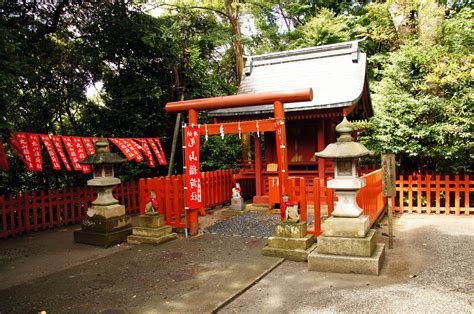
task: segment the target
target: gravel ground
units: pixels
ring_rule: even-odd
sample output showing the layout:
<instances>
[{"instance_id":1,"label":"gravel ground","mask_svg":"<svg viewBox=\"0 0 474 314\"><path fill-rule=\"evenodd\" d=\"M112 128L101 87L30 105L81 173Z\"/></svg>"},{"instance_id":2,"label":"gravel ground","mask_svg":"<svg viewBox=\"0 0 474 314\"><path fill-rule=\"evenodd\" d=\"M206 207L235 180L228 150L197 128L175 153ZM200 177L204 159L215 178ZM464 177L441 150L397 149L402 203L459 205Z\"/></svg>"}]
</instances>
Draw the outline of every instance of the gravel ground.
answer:
<instances>
[{"instance_id":1,"label":"gravel ground","mask_svg":"<svg viewBox=\"0 0 474 314\"><path fill-rule=\"evenodd\" d=\"M474 313L474 278L473 274L474 248L474 216L405 215L395 219L395 234L394 249L389 250L386 243L386 259L380 276L373 276L349 274L337 274L308 271L306 264L286 261L258 283L221 311L224 313L315 313L333 313L337 312L350 313L375 313L379 312L392 313ZM387 242L387 238L380 234L386 231L386 224L382 223L382 228L377 231L377 242Z\"/></svg>"},{"instance_id":2,"label":"gravel ground","mask_svg":"<svg viewBox=\"0 0 474 314\"><path fill-rule=\"evenodd\" d=\"M266 238L274 235L276 222L277 223L281 220L279 215L251 211L238 216L233 217L229 219L221 221L205 229L204 232L216 234L247 237Z\"/></svg>"}]
</instances>

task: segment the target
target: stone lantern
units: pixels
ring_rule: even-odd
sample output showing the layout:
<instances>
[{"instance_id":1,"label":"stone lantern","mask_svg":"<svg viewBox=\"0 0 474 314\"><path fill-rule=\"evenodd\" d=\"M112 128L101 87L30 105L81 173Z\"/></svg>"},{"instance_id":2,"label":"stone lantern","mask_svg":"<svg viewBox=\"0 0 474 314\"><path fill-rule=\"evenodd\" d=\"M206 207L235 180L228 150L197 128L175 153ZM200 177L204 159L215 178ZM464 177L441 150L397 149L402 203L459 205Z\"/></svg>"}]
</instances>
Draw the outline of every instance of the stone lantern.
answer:
<instances>
[{"instance_id":1,"label":"stone lantern","mask_svg":"<svg viewBox=\"0 0 474 314\"><path fill-rule=\"evenodd\" d=\"M327 182L327 187L335 190L338 201L332 214L323 224L323 235L319 237L317 249L308 256L308 266L310 270L349 273L378 274L384 259L384 245L375 243L375 230L370 228L370 220L368 216L362 215L363 211L358 205L356 199L359 190L366 185L365 179L358 176L357 169L357 160L371 153L365 146L353 140L352 135L355 127L344 117L343 121L335 128L340 135L336 143L331 143L322 151L315 154L318 158L335 159L335 178Z\"/></svg>"},{"instance_id":2,"label":"stone lantern","mask_svg":"<svg viewBox=\"0 0 474 314\"><path fill-rule=\"evenodd\" d=\"M114 197L112 193L115 186L122 182L119 178L114 177L114 164L123 163L128 160L106 150L109 144L106 139L101 139L95 143L96 153L88 156L79 163L93 166L93 178L87 181L88 186L94 187L97 192L97 199L92 202L92 206L88 208L86 217L81 224L81 230L74 232L74 238L75 242L103 246L107 247L127 240L127 236L132 233L130 216L125 214L125 207L118 202Z\"/></svg>"},{"instance_id":3,"label":"stone lantern","mask_svg":"<svg viewBox=\"0 0 474 314\"><path fill-rule=\"evenodd\" d=\"M335 217L359 217L363 210L357 205L356 198L360 188L366 185L365 179L358 176L357 169L357 165L358 159L369 154L369 150L363 145L354 141L351 135L354 131L352 124L344 117L343 121L336 126L336 131L341 134L336 143L331 143L321 152L314 154L319 158L335 159L335 178L327 182L327 188L334 189L339 201L338 201L332 214Z\"/></svg>"}]
</instances>

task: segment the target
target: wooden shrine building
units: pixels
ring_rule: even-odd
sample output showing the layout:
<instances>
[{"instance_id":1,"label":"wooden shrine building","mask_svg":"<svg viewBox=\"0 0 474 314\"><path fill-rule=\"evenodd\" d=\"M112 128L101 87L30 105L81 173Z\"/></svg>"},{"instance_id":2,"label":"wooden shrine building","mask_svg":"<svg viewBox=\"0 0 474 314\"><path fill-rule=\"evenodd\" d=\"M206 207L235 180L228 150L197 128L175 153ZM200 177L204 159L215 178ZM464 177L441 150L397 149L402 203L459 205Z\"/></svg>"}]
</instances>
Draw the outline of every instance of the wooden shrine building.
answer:
<instances>
[{"instance_id":1,"label":"wooden shrine building","mask_svg":"<svg viewBox=\"0 0 474 314\"><path fill-rule=\"evenodd\" d=\"M358 41L335 44L253 56L247 59L244 75L237 94L248 94L300 89L309 87L313 89L314 96L312 101L285 104L288 163L288 175L311 179L315 177L326 178L334 175L333 163L320 159L316 161L314 153L323 150L326 145L336 140L335 127L345 115L350 120L366 119L373 115L367 80L367 54L360 52ZM254 160L244 162L236 179L255 179L256 189L253 203L268 203L268 185L276 177L277 158L274 131L261 134L254 133ZM273 104L247 107L219 109L208 113L213 117L216 123L269 119L273 117Z\"/></svg>"}]
</instances>

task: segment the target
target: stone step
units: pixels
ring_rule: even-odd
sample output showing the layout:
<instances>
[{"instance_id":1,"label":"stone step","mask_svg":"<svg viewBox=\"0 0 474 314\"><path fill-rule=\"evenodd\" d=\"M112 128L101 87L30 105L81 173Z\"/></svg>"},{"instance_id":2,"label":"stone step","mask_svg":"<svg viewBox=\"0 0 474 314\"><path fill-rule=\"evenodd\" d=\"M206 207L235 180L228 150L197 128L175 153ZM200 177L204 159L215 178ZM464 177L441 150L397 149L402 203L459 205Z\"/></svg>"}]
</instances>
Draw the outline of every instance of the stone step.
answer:
<instances>
[{"instance_id":1,"label":"stone step","mask_svg":"<svg viewBox=\"0 0 474 314\"><path fill-rule=\"evenodd\" d=\"M269 245L266 246L262 249L262 253L264 256L279 257L287 259L287 260L296 261L306 262L308 260L308 256L311 252L315 250L316 246L316 244L314 244L305 250L296 249L290 249L274 248L267 246Z\"/></svg>"},{"instance_id":2,"label":"stone step","mask_svg":"<svg viewBox=\"0 0 474 314\"><path fill-rule=\"evenodd\" d=\"M298 222L300 223L288 222L284 221L284 222L279 223L276 225L276 229L275 231L276 237L293 238L304 238L307 234L307 226L306 222Z\"/></svg>"},{"instance_id":3,"label":"stone step","mask_svg":"<svg viewBox=\"0 0 474 314\"><path fill-rule=\"evenodd\" d=\"M148 237L160 237L168 234L172 232L172 228L169 226L163 226L156 228L138 227L134 227L133 230L133 235L143 236Z\"/></svg>"},{"instance_id":4,"label":"stone step","mask_svg":"<svg viewBox=\"0 0 474 314\"><path fill-rule=\"evenodd\" d=\"M373 254L369 257L345 256L338 255L320 254L315 250L308 255L308 270L313 271L340 273L351 273L364 274L379 275L385 256L385 244L377 244Z\"/></svg>"},{"instance_id":5,"label":"stone step","mask_svg":"<svg viewBox=\"0 0 474 314\"><path fill-rule=\"evenodd\" d=\"M331 237L323 235L318 237L318 243L317 252L321 254L343 255L348 256L355 256L368 257L372 256L374 249L375 251L376 244L374 234L375 236L375 229L370 229L366 237L362 238L335 237Z\"/></svg>"},{"instance_id":6,"label":"stone step","mask_svg":"<svg viewBox=\"0 0 474 314\"><path fill-rule=\"evenodd\" d=\"M164 215L140 215L138 220L138 224L140 227L157 228L165 225L165 220Z\"/></svg>"},{"instance_id":7,"label":"stone step","mask_svg":"<svg viewBox=\"0 0 474 314\"><path fill-rule=\"evenodd\" d=\"M160 237L150 237L144 236L132 235L128 236L127 241L130 244L152 244L157 245L177 238L177 234L175 233L171 233Z\"/></svg>"},{"instance_id":8,"label":"stone step","mask_svg":"<svg viewBox=\"0 0 474 314\"><path fill-rule=\"evenodd\" d=\"M277 248L295 250L306 250L314 244L314 236L310 234L302 238L298 238L276 237L270 237L268 240L268 246L272 248Z\"/></svg>"}]
</instances>

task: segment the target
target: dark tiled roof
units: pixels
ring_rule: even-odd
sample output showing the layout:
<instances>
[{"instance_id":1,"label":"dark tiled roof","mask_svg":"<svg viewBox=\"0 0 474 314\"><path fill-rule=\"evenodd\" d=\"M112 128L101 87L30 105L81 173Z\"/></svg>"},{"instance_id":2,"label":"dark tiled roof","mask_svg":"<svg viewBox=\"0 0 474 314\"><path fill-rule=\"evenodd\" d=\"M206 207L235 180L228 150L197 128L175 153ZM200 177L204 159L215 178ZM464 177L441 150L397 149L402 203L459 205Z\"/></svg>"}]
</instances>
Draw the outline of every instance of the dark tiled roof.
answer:
<instances>
[{"instance_id":1,"label":"dark tiled roof","mask_svg":"<svg viewBox=\"0 0 474 314\"><path fill-rule=\"evenodd\" d=\"M366 82L366 73L367 67L366 54L359 51L358 41L341 43L253 56L248 58L245 70L245 75L238 90L238 94L245 94L265 92L291 90L312 87L313 91L313 101L285 104L285 111L299 111L350 106L360 99ZM273 105L268 105L214 110L208 114L212 116L226 116L264 113L273 111Z\"/></svg>"}]
</instances>

